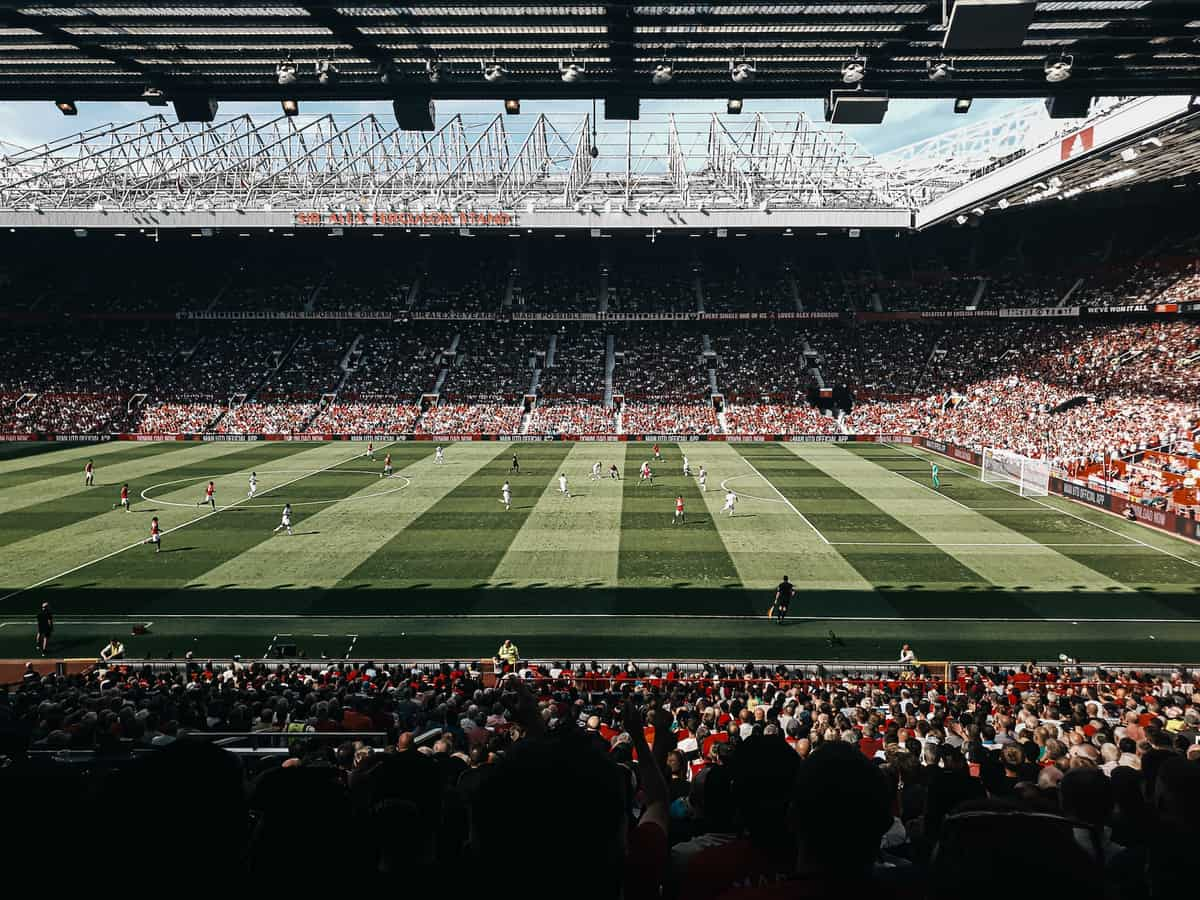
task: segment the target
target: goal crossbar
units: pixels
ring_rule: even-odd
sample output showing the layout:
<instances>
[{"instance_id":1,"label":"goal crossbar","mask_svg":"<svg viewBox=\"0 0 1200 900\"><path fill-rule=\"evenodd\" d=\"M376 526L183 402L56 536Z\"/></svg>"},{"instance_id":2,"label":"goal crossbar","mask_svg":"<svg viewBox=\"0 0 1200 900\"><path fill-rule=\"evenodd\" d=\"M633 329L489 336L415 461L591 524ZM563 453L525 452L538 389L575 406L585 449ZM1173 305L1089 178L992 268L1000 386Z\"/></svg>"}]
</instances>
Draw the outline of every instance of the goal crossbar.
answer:
<instances>
[{"instance_id":1,"label":"goal crossbar","mask_svg":"<svg viewBox=\"0 0 1200 900\"><path fill-rule=\"evenodd\" d=\"M981 480L986 483L1004 483L1014 485L1021 496L1047 496L1049 489L1050 465L1044 460L1028 457L1013 451L996 448L985 448L983 455L983 464L981 470Z\"/></svg>"}]
</instances>

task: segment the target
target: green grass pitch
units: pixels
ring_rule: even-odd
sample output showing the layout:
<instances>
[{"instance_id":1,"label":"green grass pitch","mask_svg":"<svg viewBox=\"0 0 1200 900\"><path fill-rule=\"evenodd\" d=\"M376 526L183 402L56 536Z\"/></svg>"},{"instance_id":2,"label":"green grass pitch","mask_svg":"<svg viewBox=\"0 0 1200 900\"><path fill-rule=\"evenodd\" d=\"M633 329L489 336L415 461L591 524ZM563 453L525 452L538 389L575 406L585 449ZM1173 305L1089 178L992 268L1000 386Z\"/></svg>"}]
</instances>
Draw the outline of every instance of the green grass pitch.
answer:
<instances>
[{"instance_id":1,"label":"green grass pitch","mask_svg":"<svg viewBox=\"0 0 1200 900\"><path fill-rule=\"evenodd\" d=\"M112 632L124 636L133 656L262 656L279 643L295 643L309 658L483 658L510 636L528 656L553 658L786 659L892 659L906 640L926 659L991 660L1058 657L1115 662L1196 661L1200 626L1200 547L1056 498L1022 498L1003 487L982 484L971 467L941 459L942 489L930 488L929 455L906 446L865 444L696 443L664 445L653 486L640 484L636 471L652 450L643 443L465 443L449 445L440 465L429 442L389 444L366 460L363 445L347 443L112 443L97 445L0 445L0 658L25 658L33 651L33 616L46 599L58 616L53 655L94 656ZM775 585L785 573L800 589L788 623L781 627L765 619ZM514 450L521 460L508 511L499 498ZM708 492L681 472L684 453L708 470ZM164 528L163 553L144 543L153 514ZM293 505L295 534L274 533L285 501ZM216 481L216 511L197 504L209 479ZM721 514L725 485L739 493L735 516ZM132 513L113 508L123 481L131 487ZM672 524L676 494L686 501L686 522ZM97 485L84 487L83 465L93 458ZM381 478L384 452L393 456L394 477ZM249 473L258 474L259 495L246 498ZM147 636L127 637L137 623L150 624ZM570 500L557 490L562 473L569 477ZM603 479L588 478L594 461L602 462ZM624 477L606 477L614 461ZM831 628L843 643L827 645Z\"/></svg>"}]
</instances>

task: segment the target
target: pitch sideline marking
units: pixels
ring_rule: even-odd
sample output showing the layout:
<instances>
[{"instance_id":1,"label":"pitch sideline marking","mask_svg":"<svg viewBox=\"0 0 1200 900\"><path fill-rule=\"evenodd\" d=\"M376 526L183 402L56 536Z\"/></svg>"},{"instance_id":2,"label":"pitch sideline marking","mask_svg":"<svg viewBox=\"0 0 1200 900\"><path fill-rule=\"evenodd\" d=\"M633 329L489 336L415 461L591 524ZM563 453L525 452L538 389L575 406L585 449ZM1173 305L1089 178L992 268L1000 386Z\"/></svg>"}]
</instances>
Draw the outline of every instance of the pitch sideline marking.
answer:
<instances>
[{"instance_id":1,"label":"pitch sideline marking","mask_svg":"<svg viewBox=\"0 0 1200 900\"><path fill-rule=\"evenodd\" d=\"M68 570L7 594L0 597L0 603L72 574L83 569L116 556L129 550L146 544L146 540L140 540L134 543L118 549L102 556L74 567ZM204 514L161 532L163 536L182 529L216 515L226 510L240 505L250 498L244 498L231 504ZM361 454L356 453L355 456L337 461L326 466L264 490L261 494L266 494L345 463L359 458ZM390 442L382 446L389 446L397 442Z\"/></svg>"},{"instance_id":2,"label":"pitch sideline marking","mask_svg":"<svg viewBox=\"0 0 1200 900\"><path fill-rule=\"evenodd\" d=\"M423 614L401 615L368 614L352 616L291 614L162 614L159 619L257 619L270 620L319 619L338 621L376 620L443 620L450 619L479 620L564 619L606 619L727 620L761 621L764 617L759 615L581 613L498 614ZM816 621L879 622L928 622L951 623L962 622L1108 624L1200 624L1198 618L1081 618L1059 617L1043 618L1015 617L908 617L886 616L803 616L789 615L788 619ZM129 624L130 620L114 623L87 620L61 623L74 625ZM11 620L0 622L0 626L36 624L34 620ZM278 633L275 638L292 635Z\"/></svg>"},{"instance_id":3,"label":"pitch sideline marking","mask_svg":"<svg viewBox=\"0 0 1200 900\"><path fill-rule=\"evenodd\" d=\"M782 502L788 506L796 515L800 517L827 546L832 544L821 532L803 513L799 511L791 501L747 459L743 455L743 461L773 490L778 494Z\"/></svg>"},{"instance_id":4,"label":"pitch sideline marking","mask_svg":"<svg viewBox=\"0 0 1200 900\"><path fill-rule=\"evenodd\" d=\"M1130 542L1156 551L1196 568L1200 568L1200 562L1188 559L1134 537L1129 536L1099 523L1093 522L1071 511L1058 508L1032 497L1024 497L1029 501L1045 508L1068 516L1084 523L1108 532ZM1004 485L991 483L993 487L998 487L1009 493L1021 496ZM958 468L957 471L970 477L974 477L971 472ZM1182 537L1172 535L1168 532L1161 532L1168 536L1183 540ZM909 453L919 459L925 458Z\"/></svg>"}]
</instances>

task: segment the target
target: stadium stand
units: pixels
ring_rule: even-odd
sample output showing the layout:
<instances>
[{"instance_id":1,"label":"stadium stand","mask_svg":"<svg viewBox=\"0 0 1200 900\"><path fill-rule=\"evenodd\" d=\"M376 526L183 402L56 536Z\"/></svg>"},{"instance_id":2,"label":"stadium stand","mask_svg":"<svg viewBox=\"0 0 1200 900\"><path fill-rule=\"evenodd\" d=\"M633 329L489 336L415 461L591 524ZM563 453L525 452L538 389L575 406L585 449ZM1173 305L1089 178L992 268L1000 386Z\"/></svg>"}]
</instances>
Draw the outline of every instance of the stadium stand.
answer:
<instances>
[{"instance_id":1,"label":"stadium stand","mask_svg":"<svg viewBox=\"0 0 1200 900\"><path fill-rule=\"evenodd\" d=\"M457 400L486 400L500 398L512 400L523 397L530 389L536 361L538 369L544 362L548 338L544 330L529 323L515 322L499 328L492 322L466 322L457 329L459 342L454 361L448 369L441 392L449 398Z\"/></svg>"},{"instance_id":2,"label":"stadium stand","mask_svg":"<svg viewBox=\"0 0 1200 900\"><path fill-rule=\"evenodd\" d=\"M595 326L587 325L559 328L557 336L557 344L552 365L542 370L539 386L539 394L544 397L599 398L604 394L607 331Z\"/></svg>"},{"instance_id":3,"label":"stadium stand","mask_svg":"<svg viewBox=\"0 0 1200 900\"><path fill-rule=\"evenodd\" d=\"M66 677L30 666L20 684L0 696L0 708L22 737L5 745L0 780L13 804L55 802L59 816L85 816L98 802L142 821L164 821L184 808L203 821L221 822L223 850L204 865L206 878L277 879L282 849L294 846L297 813L355 832L339 851L339 867L361 879L416 877L512 858L505 822L566 820L593 857L608 860L571 894L583 897L787 897L798 883L806 896L942 897L1004 878L1011 860L996 860L995 841L1013 847L1036 836L1039 850L1022 863L1022 873L1048 890L1079 889L1120 899L1185 891L1200 825L1200 713L1196 675L1182 670L1150 673L1036 666L960 666L943 678L927 670L831 671L814 667L516 662L517 679L500 688L460 663L425 666L343 661L314 664L187 662L156 666L118 665ZM139 838L144 876L175 871L174 829L156 828ZM4 823L6 846L27 861L49 860L44 839L10 819ZM73 852L76 866L104 858L106 847L87 841ZM574 869L572 861L540 864L540 876ZM780 886L746 891L745 883Z\"/></svg>"},{"instance_id":4,"label":"stadium stand","mask_svg":"<svg viewBox=\"0 0 1200 900\"><path fill-rule=\"evenodd\" d=\"M622 416L625 432L630 433L684 434L689 435L716 434L721 433L721 427L712 404L696 403L648 403L636 401L626 401L622 408Z\"/></svg>"},{"instance_id":5,"label":"stadium stand","mask_svg":"<svg viewBox=\"0 0 1200 900\"><path fill-rule=\"evenodd\" d=\"M617 332L616 349L620 359L614 373L614 390L628 398L640 398L673 401L696 400L708 392L708 364L703 361L703 336L693 328L661 324L628 325Z\"/></svg>"},{"instance_id":6,"label":"stadium stand","mask_svg":"<svg viewBox=\"0 0 1200 900\"><path fill-rule=\"evenodd\" d=\"M527 432L533 434L565 434L569 435L592 434L617 434L614 410L585 400L574 401L562 400L554 401L538 401L531 414Z\"/></svg>"},{"instance_id":7,"label":"stadium stand","mask_svg":"<svg viewBox=\"0 0 1200 900\"><path fill-rule=\"evenodd\" d=\"M462 403L448 402L439 404L423 414L416 426L417 433L436 435L488 433L505 434L519 434L523 412L522 406L494 403Z\"/></svg>"}]
</instances>

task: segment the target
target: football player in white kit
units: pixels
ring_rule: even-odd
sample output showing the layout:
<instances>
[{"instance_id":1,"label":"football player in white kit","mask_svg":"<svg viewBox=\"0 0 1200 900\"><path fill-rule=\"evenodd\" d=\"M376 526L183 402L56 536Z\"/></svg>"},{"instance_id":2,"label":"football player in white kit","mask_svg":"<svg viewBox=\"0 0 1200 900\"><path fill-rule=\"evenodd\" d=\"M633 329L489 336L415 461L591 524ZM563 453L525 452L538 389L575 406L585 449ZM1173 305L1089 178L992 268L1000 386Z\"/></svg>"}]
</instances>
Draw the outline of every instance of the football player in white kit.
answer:
<instances>
[{"instance_id":1,"label":"football player in white kit","mask_svg":"<svg viewBox=\"0 0 1200 900\"><path fill-rule=\"evenodd\" d=\"M437 446L435 450L435 457L434 464L444 464L444 450L442 446Z\"/></svg>"},{"instance_id":2,"label":"football player in white kit","mask_svg":"<svg viewBox=\"0 0 1200 900\"><path fill-rule=\"evenodd\" d=\"M699 486L702 492L706 492L707 476L707 472L703 465L701 465L698 472L698 478Z\"/></svg>"},{"instance_id":3,"label":"football player in white kit","mask_svg":"<svg viewBox=\"0 0 1200 900\"><path fill-rule=\"evenodd\" d=\"M247 499L251 499L257 494L257 477L256 472L252 472L249 478L249 482L248 483L249 487L247 495Z\"/></svg>"},{"instance_id":4,"label":"football player in white kit","mask_svg":"<svg viewBox=\"0 0 1200 900\"><path fill-rule=\"evenodd\" d=\"M290 503L284 505L281 517L281 523L273 530L272 535L278 532L282 529L286 529L287 535L293 535L291 512L291 508Z\"/></svg>"},{"instance_id":5,"label":"football player in white kit","mask_svg":"<svg viewBox=\"0 0 1200 900\"><path fill-rule=\"evenodd\" d=\"M730 489L725 496L725 503L720 512L728 511L731 517L733 517L735 513L735 507L737 500L737 495Z\"/></svg>"},{"instance_id":6,"label":"football player in white kit","mask_svg":"<svg viewBox=\"0 0 1200 900\"><path fill-rule=\"evenodd\" d=\"M510 483L506 480L502 486L502 492L501 501L504 505L507 512L511 507L511 488Z\"/></svg>"},{"instance_id":7,"label":"football player in white kit","mask_svg":"<svg viewBox=\"0 0 1200 900\"><path fill-rule=\"evenodd\" d=\"M598 461L593 463L590 475L591 480L601 480L601 470L602 466L601 462Z\"/></svg>"},{"instance_id":8,"label":"football player in white kit","mask_svg":"<svg viewBox=\"0 0 1200 900\"><path fill-rule=\"evenodd\" d=\"M559 475L559 488L560 492L564 497L566 499L570 499L570 493L568 487L567 477L564 473Z\"/></svg>"},{"instance_id":9,"label":"football player in white kit","mask_svg":"<svg viewBox=\"0 0 1200 900\"><path fill-rule=\"evenodd\" d=\"M682 468L684 477L691 477L691 472L689 460L687 456L683 454L682 463Z\"/></svg>"}]
</instances>

